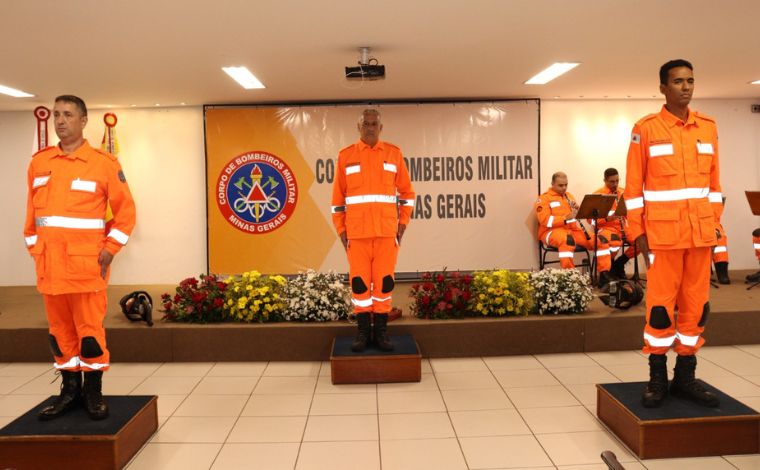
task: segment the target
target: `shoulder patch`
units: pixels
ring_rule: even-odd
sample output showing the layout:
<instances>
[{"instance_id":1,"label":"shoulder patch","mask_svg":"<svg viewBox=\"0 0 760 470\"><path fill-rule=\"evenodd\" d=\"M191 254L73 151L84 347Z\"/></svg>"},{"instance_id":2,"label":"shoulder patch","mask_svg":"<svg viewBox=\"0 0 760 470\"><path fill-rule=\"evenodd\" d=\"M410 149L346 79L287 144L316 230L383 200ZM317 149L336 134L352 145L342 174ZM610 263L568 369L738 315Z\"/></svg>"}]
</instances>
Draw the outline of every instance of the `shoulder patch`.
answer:
<instances>
[{"instance_id":1,"label":"shoulder patch","mask_svg":"<svg viewBox=\"0 0 760 470\"><path fill-rule=\"evenodd\" d=\"M640 134L636 133L632 133L631 136L631 142L637 144L641 143L640 142Z\"/></svg>"},{"instance_id":2,"label":"shoulder patch","mask_svg":"<svg viewBox=\"0 0 760 470\"><path fill-rule=\"evenodd\" d=\"M120 169L118 172L118 175L119 179L122 183L126 183L126 178L124 174L123 170Z\"/></svg>"},{"instance_id":3,"label":"shoulder patch","mask_svg":"<svg viewBox=\"0 0 760 470\"><path fill-rule=\"evenodd\" d=\"M48 146L44 148L39 150L35 153L32 156L32 158L36 157L38 155L42 154L42 153L55 148L55 146Z\"/></svg>"}]
</instances>

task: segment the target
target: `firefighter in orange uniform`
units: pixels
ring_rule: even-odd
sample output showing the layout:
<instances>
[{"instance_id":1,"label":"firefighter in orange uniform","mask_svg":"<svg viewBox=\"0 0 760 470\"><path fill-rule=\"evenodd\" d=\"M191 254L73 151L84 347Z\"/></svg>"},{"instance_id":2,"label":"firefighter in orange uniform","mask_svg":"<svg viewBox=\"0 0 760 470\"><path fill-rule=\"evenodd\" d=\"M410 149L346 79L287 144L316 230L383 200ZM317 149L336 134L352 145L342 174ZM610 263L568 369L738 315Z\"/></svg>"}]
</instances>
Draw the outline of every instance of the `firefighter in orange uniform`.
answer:
<instances>
[{"instance_id":1,"label":"firefighter in orange uniform","mask_svg":"<svg viewBox=\"0 0 760 470\"><path fill-rule=\"evenodd\" d=\"M629 236L643 255L649 269L646 297L647 309L643 352L649 354L650 379L641 399L645 407L659 407L669 391L665 353L672 348L678 353L670 393L709 407L719 406L719 400L695 379L696 353L704 342L702 335L709 313L709 283L712 249L717 243L716 231L722 209L722 198L719 179L718 136L715 120L688 108L694 89L693 67L689 62L681 59L667 62L660 68L660 90L667 101L659 113L646 116L634 125L627 158L627 176L624 196L628 210ZM678 310L677 318L673 315L677 304Z\"/></svg>"},{"instance_id":2,"label":"firefighter in orange uniform","mask_svg":"<svg viewBox=\"0 0 760 470\"><path fill-rule=\"evenodd\" d=\"M536 200L534 209L538 220L538 240L549 246L557 248L561 267L566 270L574 267L573 258L576 246L582 246L589 250L593 250L594 246L593 233L586 232L575 216L579 207L574 198L567 190L568 182L566 174L562 172L558 172L552 175L552 186ZM611 281L610 270L611 264L609 240L600 234L598 238L596 257L599 276L599 288Z\"/></svg>"},{"instance_id":3,"label":"firefighter in orange uniform","mask_svg":"<svg viewBox=\"0 0 760 470\"><path fill-rule=\"evenodd\" d=\"M627 222L624 217L620 217L614 216L618 202L623 194L623 188L619 187L620 176L616 168L607 168L604 173L604 186L596 191L594 194L613 195L617 198L609 212L606 218L598 219L598 234L608 240L610 245L611 258L614 258L621 249L625 238L625 229ZM626 263L634 256L634 246L630 246L612 262L611 274L615 277L622 279L626 279L625 267ZM589 223L593 225L594 221L590 219Z\"/></svg>"},{"instance_id":4,"label":"firefighter in orange uniform","mask_svg":"<svg viewBox=\"0 0 760 470\"><path fill-rule=\"evenodd\" d=\"M756 257L760 263L760 228L756 228L752 233L753 237L753 244L755 252ZM760 281L760 271L746 276L746 280L749 282L756 282Z\"/></svg>"},{"instance_id":5,"label":"firefighter in orange uniform","mask_svg":"<svg viewBox=\"0 0 760 470\"><path fill-rule=\"evenodd\" d=\"M109 368L109 357L103 324L107 305L106 289L109 275L109 266L114 256L127 242L135 224L135 206L123 173L116 157L91 147L83 137L83 129L87 123L86 104L77 96L65 95L57 97L53 111L55 130L60 140L59 145L45 148L33 156L28 171L28 198L24 233L26 245L35 262L38 288L43 297L49 325L49 339L57 370L61 372L62 380L61 393L53 403L41 410L38 416L41 420L53 419L77 406L81 398L91 419L105 419L108 415L108 408L102 397L102 373ZM114 223L109 232L104 233L106 206L109 200L114 214Z\"/></svg>"},{"instance_id":6,"label":"firefighter in orange uniform","mask_svg":"<svg viewBox=\"0 0 760 470\"><path fill-rule=\"evenodd\" d=\"M399 246L412 213L415 197L407 169L400 149L394 145L379 140L382 126L380 113L374 109L365 109L357 126L361 140L340 151L333 189L332 204L332 217L335 228L347 253L353 306L358 325L358 333L351 347L355 352L364 351L372 335L370 313L374 313L374 336L376 345L383 350L392 350L393 346L387 334L387 315L391 309L391 294L394 287L394 272Z\"/></svg>"}]
</instances>

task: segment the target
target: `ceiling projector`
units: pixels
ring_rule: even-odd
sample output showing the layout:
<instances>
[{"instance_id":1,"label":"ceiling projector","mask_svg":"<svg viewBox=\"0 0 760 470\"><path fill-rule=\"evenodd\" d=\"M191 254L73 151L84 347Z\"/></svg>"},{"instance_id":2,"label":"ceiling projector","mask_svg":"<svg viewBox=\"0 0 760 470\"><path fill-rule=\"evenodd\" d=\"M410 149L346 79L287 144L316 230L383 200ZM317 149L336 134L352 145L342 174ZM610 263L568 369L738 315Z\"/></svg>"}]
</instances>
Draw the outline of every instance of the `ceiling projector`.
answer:
<instances>
[{"instance_id":1,"label":"ceiling projector","mask_svg":"<svg viewBox=\"0 0 760 470\"><path fill-rule=\"evenodd\" d=\"M345 75L347 79L354 80L377 80L385 78L385 66L378 63L377 59L369 56L370 48L368 47L359 47L360 57L357 66L345 66Z\"/></svg>"}]
</instances>

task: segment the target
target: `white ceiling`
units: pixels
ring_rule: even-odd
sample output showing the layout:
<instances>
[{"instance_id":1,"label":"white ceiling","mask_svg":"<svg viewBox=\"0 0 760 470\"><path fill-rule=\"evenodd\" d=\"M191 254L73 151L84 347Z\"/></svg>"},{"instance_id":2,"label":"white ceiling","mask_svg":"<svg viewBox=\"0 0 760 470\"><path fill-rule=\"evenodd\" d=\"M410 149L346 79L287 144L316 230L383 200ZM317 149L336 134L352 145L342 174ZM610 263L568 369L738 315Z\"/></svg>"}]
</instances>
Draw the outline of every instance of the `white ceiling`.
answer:
<instances>
[{"instance_id":1,"label":"white ceiling","mask_svg":"<svg viewBox=\"0 0 760 470\"><path fill-rule=\"evenodd\" d=\"M658 96L658 67L671 58L685 58L694 62L698 98L760 98L760 86L747 83L760 78L760 0L458 0L359 0L351 1L285 0L4 0L0 5L0 83L35 94L34 98L16 99L0 95L0 110L23 110L50 103L57 94L80 94L92 108L189 104L457 98L503 98L530 97L572 99L640 99ZM373 82L347 82L342 67L357 63L357 46L373 46L373 55L387 68L387 79ZM578 61L583 65L547 85L530 87L522 82L555 61ZM226 65L246 65L268 86L263 90L243 90L219 69Z\"/></svg>"}]
</instances>

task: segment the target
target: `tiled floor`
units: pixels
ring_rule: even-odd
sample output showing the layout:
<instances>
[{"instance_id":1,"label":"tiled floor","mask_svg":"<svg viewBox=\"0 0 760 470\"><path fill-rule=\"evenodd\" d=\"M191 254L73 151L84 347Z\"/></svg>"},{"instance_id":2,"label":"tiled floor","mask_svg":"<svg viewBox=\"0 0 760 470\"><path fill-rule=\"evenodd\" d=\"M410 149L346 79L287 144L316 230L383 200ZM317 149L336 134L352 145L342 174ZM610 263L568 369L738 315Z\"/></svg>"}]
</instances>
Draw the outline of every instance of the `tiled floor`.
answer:
<instances>
[{"instance_id":1,"label":"tiled floor","mask_svg":"<svg viewBox=\"0 0 760 470\"><path fill-rule=\"evenodd\" d=\"M159 394L159 430L128 466L128 470L183 469L395 470L502 469L606 469L599 456L603 450L612 450L627 469L760 469L760 455L639 461L595 418L595 383L647 380L646 357L635 351L424 360L421 383L335 386L330 381L329 362L115 364L103 380L106 394ZM760 408L760 345L702 348L697 374L756 409ZM59 389L49 364L0 364L0 427Z\"/></svg>"}]
</instances>

